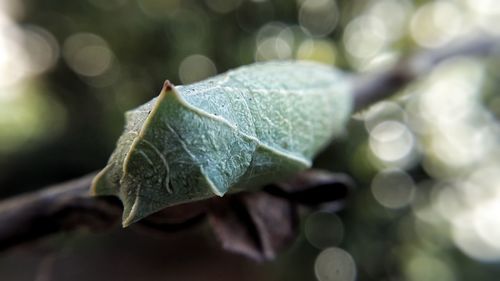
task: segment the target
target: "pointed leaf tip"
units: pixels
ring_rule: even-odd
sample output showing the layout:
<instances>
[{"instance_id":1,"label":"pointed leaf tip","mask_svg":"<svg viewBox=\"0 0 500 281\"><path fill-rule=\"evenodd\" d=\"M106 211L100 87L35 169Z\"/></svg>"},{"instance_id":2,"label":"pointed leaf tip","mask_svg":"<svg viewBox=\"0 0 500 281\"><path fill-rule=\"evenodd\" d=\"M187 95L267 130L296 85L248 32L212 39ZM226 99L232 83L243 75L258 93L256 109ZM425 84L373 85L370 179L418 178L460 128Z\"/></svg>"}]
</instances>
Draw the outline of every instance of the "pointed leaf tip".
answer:
<instances>
[{"instance_id":1,"label":"pointed leaf tip","mask_svg":"<svg viewBox=\"0 0 500 281\"><path fill-rule=\"evenodd\" d=\"M165 80L163 86L163 90L166 91L170 91L172 90L174 86L169 80Z\"/></svg>"}]
</instances>

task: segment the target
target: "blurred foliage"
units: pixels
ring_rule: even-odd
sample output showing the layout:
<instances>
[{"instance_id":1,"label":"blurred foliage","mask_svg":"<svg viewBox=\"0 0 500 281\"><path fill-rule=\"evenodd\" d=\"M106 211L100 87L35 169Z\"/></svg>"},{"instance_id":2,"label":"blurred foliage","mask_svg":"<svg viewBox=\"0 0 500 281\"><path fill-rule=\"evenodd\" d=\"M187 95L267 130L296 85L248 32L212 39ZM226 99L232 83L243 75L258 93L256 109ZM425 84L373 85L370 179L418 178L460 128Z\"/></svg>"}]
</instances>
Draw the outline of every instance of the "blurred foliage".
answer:
<instances>
[{"instance_id":1,"label":"blurred foliage","mask_svg":"<svg viewBox=\"0 0 500 281\"><path fill-rule=\"evenodd\" d=\"M273 0L108 0L61 1L3 0L0 6L0 196L4 197L77 176L103 167L123 126L123 112L156 96L165 78L177 84L193 82L237 66L260 60L283 59L313 59L355 72L377 72L412 50L438 48L462 36L478 33L497 33L500 20L500 3L494 0L443 0L439 1L407 0ZM458 58L444 62L431 73L403 90L396 99L382 102L354 116L344 138L336 141L317 160L317 167L350 173L359 185L346 209L336 214L311 214L303 219L303 233L293 247L273 263L258 265L218 250L205 228L200 227L185 235L152 238L128 230L98 235L78 234L57 236L40 244L3 254L0 258L0 275L2 280L98 280L113 278L124 280L179 280L352 280L354 271L358 280L498 280L500 255L500 128L498 124L500 113L500 59L496 57L486 59Z\"/></svg>"}]
</instances>

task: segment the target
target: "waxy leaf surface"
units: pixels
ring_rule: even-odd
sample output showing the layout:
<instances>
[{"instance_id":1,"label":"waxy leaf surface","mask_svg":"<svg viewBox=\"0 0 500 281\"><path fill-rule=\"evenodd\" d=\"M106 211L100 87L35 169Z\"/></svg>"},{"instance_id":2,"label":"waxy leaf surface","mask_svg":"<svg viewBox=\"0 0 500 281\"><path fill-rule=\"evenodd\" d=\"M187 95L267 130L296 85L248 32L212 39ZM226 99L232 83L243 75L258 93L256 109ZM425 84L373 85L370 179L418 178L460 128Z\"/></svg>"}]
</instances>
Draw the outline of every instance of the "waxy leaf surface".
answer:
<instances>
[{"instance_id":1,"label":"waxy leaf surface","mask_svg":"<svg viewBox=\"0 0 500 281\"><path fill-rule=\"evenodd\" d=\"M266 62L242 67L194 84L175 87L167 81L158 97L126 114L126 127L107 165L94 180L92 190L95 195L117 195L124 203L123 225L126 226L152 213L171 205L223 195L227 193L253 189L272 182L285 179L291 175L310 167L313 157L336 136L341 133L352 110L352 100L347 76L331 67L309 62Z\"/></svg>"}]
</instances>

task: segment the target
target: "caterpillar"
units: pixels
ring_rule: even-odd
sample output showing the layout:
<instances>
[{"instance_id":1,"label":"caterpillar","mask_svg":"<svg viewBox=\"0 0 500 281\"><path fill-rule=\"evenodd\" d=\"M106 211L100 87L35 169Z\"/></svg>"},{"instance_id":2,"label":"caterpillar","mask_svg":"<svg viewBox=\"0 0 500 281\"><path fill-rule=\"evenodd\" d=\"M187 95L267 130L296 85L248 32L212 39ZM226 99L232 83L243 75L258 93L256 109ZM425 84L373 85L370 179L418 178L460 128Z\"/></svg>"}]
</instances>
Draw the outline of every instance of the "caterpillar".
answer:
<instances>
[{"instance_id":1,"label":"caterpillar","mask_svg":"<svg viewBox=\"0 0 500 281\"><path fill-rule=\"evenodd\" d=\"M286 61L257 63L235 69L200 82L184 86L175 86L166 80L158 97L137 108L126 113L126 126L106 166L93 180L91 191L94 195L117 195L124 204L122 223L124 227L168 206L245 190L251 190L286 177L310 167L314 156L342 131L352 110L351 90L346 74L332 67L312 62Z\"/></svg>"}]
</instances>

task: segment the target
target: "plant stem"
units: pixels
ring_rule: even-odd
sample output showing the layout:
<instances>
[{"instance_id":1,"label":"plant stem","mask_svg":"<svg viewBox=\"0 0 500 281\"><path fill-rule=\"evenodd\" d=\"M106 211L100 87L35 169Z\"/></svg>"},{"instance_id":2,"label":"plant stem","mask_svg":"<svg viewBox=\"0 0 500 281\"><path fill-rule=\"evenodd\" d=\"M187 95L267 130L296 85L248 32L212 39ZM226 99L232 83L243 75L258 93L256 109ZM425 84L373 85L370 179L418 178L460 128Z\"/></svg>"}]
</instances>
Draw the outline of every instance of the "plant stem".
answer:
<instances>
[{"instance_id":1,"label":"plant stem","mask_svg":"<svg viewBox=\"0 0 500 281\"><path fill-rule=\"evenodd\" d=\"M445 60L453 57L464 56L486 56L494 54L500 55L500 37L482 36L483 37L470 38L452 43L445 47L439 49L422 51L406 57L390 68L374 74L361 75L354 77L354 105L355 111L362 110L375 103L393 95L399 90L419 78L429 73L436 65Z\"/></svg>"},{"instance_id":2,"label":"plant stem","mask_svg":"<svg viewBox=\"0 0 500 281\"><path fill-rule=\"evenodd\" d=\"M95 229L106 228L118 221L121 213L121 208L119 202L113 198L99 197L91 197L89 193L89 186L96 173L91 173L80 178L57 185L43 188L39 191L25 194L0 202L0 250L57 232L84 227Z\"/></svg>"}]
</instances>

